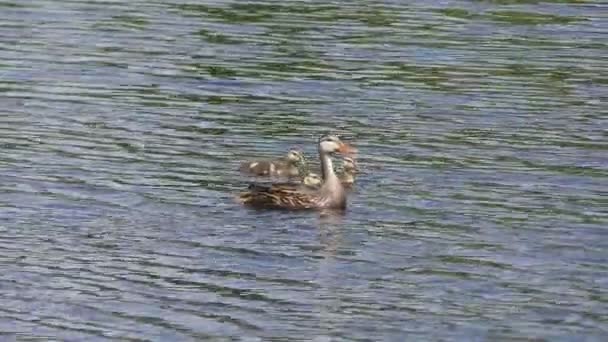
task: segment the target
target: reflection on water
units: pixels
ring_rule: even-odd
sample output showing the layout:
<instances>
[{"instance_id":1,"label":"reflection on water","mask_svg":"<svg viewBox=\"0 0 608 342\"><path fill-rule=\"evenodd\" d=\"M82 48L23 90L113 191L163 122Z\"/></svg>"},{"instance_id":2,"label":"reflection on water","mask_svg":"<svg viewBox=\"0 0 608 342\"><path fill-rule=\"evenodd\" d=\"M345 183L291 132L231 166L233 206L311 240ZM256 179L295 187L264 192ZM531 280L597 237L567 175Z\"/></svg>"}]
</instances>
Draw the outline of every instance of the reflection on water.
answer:
<instances>
[{"instance_id":1,"label":"reflection on water","mask_svg":"<svg viewBox=\"0 0 608 342\"><path fill-rule=\"evenodd\" d=\"M318 227L319 237L319 244L323 251L322 256L327 259L330 259L335 256L340 246L341 236L341 230L344 229L343 212L329 211L325 211L321 213Z\"/></svg>"},{"instance_id":2,"label":"reflection on water","mask_svg":"<svg viewBox=\"0 0 608 342\"><path fill-rule=\"evenodd\" d=\"M8 339L33 338L71 340L207 340L214 337L245 336L271 340L400 340L411 335L425 339L598 339L608 330L607 211L608 146L605 115L607 30L602 1L438 1L329 3L314 1L195 2L0 0L0 148L0 242L1 286L0 330ZM253 179L237 172L241 160L281 157L291 147L301 147L316 162L318 136L330 131L339 132L360 149L359 173L345 213L262 211L243 208L232 200Z\"/></svg>"}]
</instances>

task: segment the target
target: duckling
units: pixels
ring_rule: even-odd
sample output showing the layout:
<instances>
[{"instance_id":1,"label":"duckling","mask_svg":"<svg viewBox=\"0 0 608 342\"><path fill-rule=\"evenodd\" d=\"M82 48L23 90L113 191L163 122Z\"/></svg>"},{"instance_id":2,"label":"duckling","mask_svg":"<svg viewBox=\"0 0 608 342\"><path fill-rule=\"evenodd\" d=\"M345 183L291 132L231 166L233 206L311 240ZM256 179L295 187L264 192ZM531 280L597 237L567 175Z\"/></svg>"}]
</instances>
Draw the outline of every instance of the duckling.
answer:
<instances>
[{"instance_id":1,"label":"duckling","mask_svg":"<svg viewBox=\"0 0 608 342\"><path fill-rule=\"evenodd\" d=\"M342 172L339 177L344 187L352 187L355 181L355 176L358 170L358 168L354 158L346 156L344 156L342 166Z\"/></svg>"},{"instance_id":2,"label":"duckling","mask_svg":"<svg viewBox=\"0 0 608 342\"><path fill-rule=\"evenodd\" d=\"M318 174L312 173L308 173L303 179L302 183L307 187L312 189L316 189L320 188L323 182L323 179Z\"/></svg>"},{"instance_id":3,"label":"duckling","mask_svg":"<svg viewBox=\"0 0 608 342\"><path fill-rule=\"evenodd\" d=\"M302 171L305 164L305 160L303 155L300 151L294 150L290 150L284 158L271 161L249 161L241 163L239 170L242 172L252 174L259 176L273 176L296 177L302 174Z\"/></svg>"},{"instance_id":4,"label":"duckling","mask_svg":"<svg viewBox=\"0 0 608 342\"><path fill-rule=\"evenodd\" d=\"M306 192L311 190L315 190L320 188L323 182L321 177L318 174L310 173L303 177L300 183L287 182L281 183L275 183L267 185L263 184L250 184L248 189L254 191L268 191L270 190L277 191L281 190L286 191L293 191Z\"/></svg>"}]
</instances>

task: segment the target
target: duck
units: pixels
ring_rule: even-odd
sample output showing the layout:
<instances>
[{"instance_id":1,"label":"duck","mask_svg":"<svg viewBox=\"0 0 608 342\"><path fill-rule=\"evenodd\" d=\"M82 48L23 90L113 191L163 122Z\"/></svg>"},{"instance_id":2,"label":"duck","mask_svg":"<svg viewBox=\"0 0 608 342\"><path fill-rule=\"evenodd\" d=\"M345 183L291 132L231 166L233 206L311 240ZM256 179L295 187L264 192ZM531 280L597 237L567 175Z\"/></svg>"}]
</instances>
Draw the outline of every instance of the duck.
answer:
<instances>
[{"instance_id":1,"label":"duck","mask_svg":"<svg viewBox=\"0 0 608 342\"><path fill-rule=\"evenodd\" d=\"M303 178L302 183L303 185L309 188L314 189L320 188L323 182L322 178L318 175L313 173L309 173Z\"/></svg>"},{"instance_id":2,"label":"duck","mask_svg":"<svg viewBox=\"0 0 608 342\"><path fill-rule=\"evenodd\" d=\"M298 177L302 174L306 164L304 156L299 150L290 150L285 157L275 160L249 161L241 163L239 170L242 172L260 176Z\"/></svg>"},{"instance_id":3,"label":"duck","mask_svg":"<svg viewBox=\"0 0 608 342\"><path fill-rule=\"evenodd\" d=\"M352 187L355 181L355 176L358 171L358 167L356 162L353 157L345 156L343 159L342 168L342 172L340 176L341 181L343 186L348 188Z\"/></svg>"},{"instance_id":4,"label":"duck","mask_svg":"<svg viewBox=\"0 0 608 342\"><path fill-rule=\"evenodd\" d=\"M318 141L318 148L322 174L323 184L317 189L287 188L281 187L250 185L249 191L241 193L237 199L244 205L259 208L296 210L313 209L321 210L324 209L345 209L347 204L346 194L342 183L334 171L331 155L337 152L343 155L349 155L354 153L357 149L342 141L337 135L322 135Z\"/></svg>"}]
</instances>

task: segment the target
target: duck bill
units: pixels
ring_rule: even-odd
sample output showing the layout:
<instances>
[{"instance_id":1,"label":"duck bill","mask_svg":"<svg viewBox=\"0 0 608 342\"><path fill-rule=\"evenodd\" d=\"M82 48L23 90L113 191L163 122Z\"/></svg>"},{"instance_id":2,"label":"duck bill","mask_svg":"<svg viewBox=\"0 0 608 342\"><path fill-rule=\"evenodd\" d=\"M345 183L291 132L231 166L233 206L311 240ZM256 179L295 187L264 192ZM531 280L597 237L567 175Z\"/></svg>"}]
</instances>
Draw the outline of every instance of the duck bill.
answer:
<instances>
[{"instance_id":1,"label":"duck bill","mask_svg":"<svg viewBox=\"0 0 608 342\"><path fill-rule=\"evenodd\" d=\"M357 151L357 149L345 143L342 143L338 151L342 154L347 155L351 155L356 153Z\"/></svg>"}]
</instances>

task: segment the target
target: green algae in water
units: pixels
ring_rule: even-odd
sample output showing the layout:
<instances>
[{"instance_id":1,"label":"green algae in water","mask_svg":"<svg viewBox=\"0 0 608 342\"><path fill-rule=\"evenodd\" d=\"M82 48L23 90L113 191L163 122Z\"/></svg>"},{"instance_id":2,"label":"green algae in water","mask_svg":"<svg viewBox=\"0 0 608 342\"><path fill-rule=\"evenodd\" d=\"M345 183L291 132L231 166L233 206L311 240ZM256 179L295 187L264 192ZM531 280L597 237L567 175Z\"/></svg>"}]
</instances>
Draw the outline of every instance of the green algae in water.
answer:
<instances>
[{"instance_id":1,"label":"green algae in water","mask_svg":"<svg viewBox=\"0 0 608 342\"><path fill-rule=\"evenodd\" d=\"M239 41L226 35L220 33L207 30L203 29L201 29L196 33L208 42L214 44L234 44L239 43Z\"/></svg>"},{"instance_id":2,"label":"green algae in water","mask_svg":"<svg viewBox=\"0 0 608 342\"><path fill-rule=\"evenodd\" d=\"M446 16L455 18L464 19L470 19L475 17L475 15L471 13L466 10L457 8L445 8L447 9L443 9L439 10L439 13L441 13Z\"/></svg>"},{"instance_id":3,"label":"green algae in water","mask_svg":"<svg viewBox=\"0 0 608 342\"><path fill-rule=\"evenodd\" d=\"M508 23L519 25L531 25L554 24L568 24L582 20L582 18L547 14L515 11L495 11L490 13L489 17L493 20Z\"/></svg>"}]
</instances>

